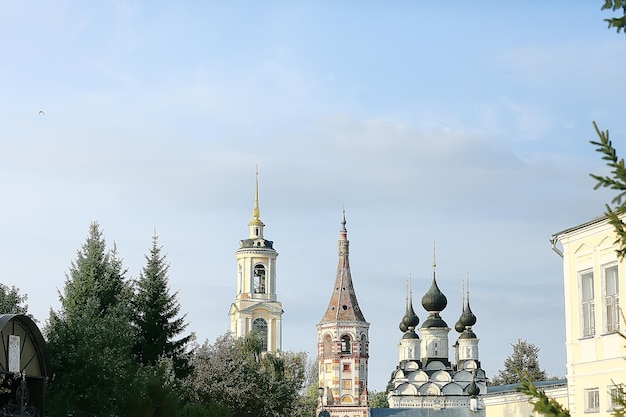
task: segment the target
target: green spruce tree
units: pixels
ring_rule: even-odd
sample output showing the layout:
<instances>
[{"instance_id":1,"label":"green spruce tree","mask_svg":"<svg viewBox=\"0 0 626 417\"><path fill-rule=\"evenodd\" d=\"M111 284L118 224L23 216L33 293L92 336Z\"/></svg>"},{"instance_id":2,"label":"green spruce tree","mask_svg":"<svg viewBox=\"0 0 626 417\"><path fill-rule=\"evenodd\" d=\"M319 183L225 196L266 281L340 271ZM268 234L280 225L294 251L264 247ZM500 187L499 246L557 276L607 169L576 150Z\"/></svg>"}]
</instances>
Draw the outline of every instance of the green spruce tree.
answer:
<instances>
[{"instance_id":1,"label":"green spruce tree","mask_svg":"<svg viewBox=\"0 0 626 417\"><path fill-rule=\"evenodd\" d=\"M104 314L109 307L120 302L128 303L131 295L130 286L125 280L126 271L122 266L122 261L118 258L116 246L112 251L107 251L105 239L98 223L93 221L90 226L89 233L86 241L77 253L76 260L72 262L69 272L66 276L64 292L59 296L64 311L68 313L80 313L86 306L86 301L94 297L100 310Z\"/></svg>"},{"instance_id":2,"label":"green spruce tree","mask_svg":"<svg viewBox=\"0 0 626 417\"><path fill-rule=\"evenodd\" d=\"M187 326L185 322L186 315L179 316L181 308L178 299L178 292L170 293L168 273L169 265L166 260L166 255L162 254L162 248L158 243L158 237L155 232L152 239L152 245L149 255L145 255L146 263L136 283L136 293L134 299L134 324L136 328L137 338L134 350L140 361L146 365L156 365L160 359L167 358L172 360L174 373L178 378L186 376L189 372L187 349L193 334L186 335L181 337Z\"/></svg>"},{"instance_id":3,"label":"green spruce tree","mask_svg":"<svg viewBox=\"0 0 626 417\"><path fill-rule=\"evenodd\" d=\"M616 206L613 208L608 204L606 204L606 215L609 222L614 228L617 235L616 243L619 245L617 251L619 258L623 258L626 254L626 223L624 223L623 217L626 212L626 170L624 159L617 156L617 152L609 138L609 132L600 130L595 122L593 122L594 127L599 138L599 141L590 141L590 143L596 146L596 151L603 154L602 160L607 161L607 165L611 170L610 175L602 175L590 174L597 182L595 189L602 187L611 189L619 192L617 196L610 202Z\"/></svg>"},{"instance_id":4,"label":"green spruce tree","mask_svg":"<svg viewBox=\"0 0 626 417\"><path fill-rule=\"evenodd\" d=\"M59 294L62 308L58 311L51 311L49 323L45 331L47 337L51 363L54 370L48 397L51 410L55 415L94 416L127 416L128 400L141 393L133 391L132 387L137 386L138 366L132 352L135 335L131 324L130 287L125 278L125 271L115 249L107 252L105 240L98 224L92 222L86 242L78 252L76 260L72 262L63 292Z\"/></svg>"},{"instance_id":5,"label":"green spruce tree","mask_svg":"<svg viewBox=\"0 0 626 417\"><path fill-rule=\"evenodd\" d=\"M497 376L494 377L491 385L498 385L511 384L520 382L520 372L528 376L534 381L542 381L547 379L547 373L540 368L538 354L540 350L537 346L522 339L518 339L515 344L512 344L513 349L513 353L505 359L504 369L499 371Z\"/></svg>"},{"instance_id":6,"label":"green spruce tree","mask_svg":"<svg viewBox=\"0 0 626 417\"><path fill-rule=\"evenodd\" d=\"M603 20L608 23L608 29L615 28L618 33L626 26L626 0L604 0L604 5L600 8L603 10L610 10L614 12L618 12L618 17L609 18Z\"/></svg>"}]
</instances>

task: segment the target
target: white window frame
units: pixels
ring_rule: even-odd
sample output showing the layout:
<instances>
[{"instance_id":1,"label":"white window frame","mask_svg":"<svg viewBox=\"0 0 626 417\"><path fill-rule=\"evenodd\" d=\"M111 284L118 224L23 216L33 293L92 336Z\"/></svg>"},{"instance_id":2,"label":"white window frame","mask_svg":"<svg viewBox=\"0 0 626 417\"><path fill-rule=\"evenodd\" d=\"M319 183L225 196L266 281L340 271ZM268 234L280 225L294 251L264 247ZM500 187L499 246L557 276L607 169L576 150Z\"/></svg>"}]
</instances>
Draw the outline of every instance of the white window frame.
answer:
<instances>
[{"instance_id":1,"label":"white window frame","mask_svg":"<svg viewBox=\"0 0 626 417\"><path fill-rule=\"evenodd\" d=\"M600 397L598 388L593 388L591 389L585 389L585 408L584 413L599 413L600 409Z\"/></svg>"},{"instance_id":2,"label":"white window frame","mask_svg":"<svg viewBox=\"0 0 626 417\"><path fill-rule=\"evenodd\" d=\"M592 337L596 335L595 312L595 287L593 269L589 269L579 272L580 305L580 333L582 338ZM590 298L585 299L584 290L584 280L590 279L592 293Z\"/></svg>"},{"instance_id":3,"label":"white window frame","mask_svg":"<svg viewBox=\"0 0 626 417\"><path fill-rule=\"evenodd\" d=\"M619 269L616 263L602 265L603 304L603 310L604 314L603 321L605 333L614 333L620 331L619 289ZM615 292L611 294L608 293L609 289L609 286L607 270L614 269L615 271L615 281L614 286Z\"/></svg>"}]
</instances>

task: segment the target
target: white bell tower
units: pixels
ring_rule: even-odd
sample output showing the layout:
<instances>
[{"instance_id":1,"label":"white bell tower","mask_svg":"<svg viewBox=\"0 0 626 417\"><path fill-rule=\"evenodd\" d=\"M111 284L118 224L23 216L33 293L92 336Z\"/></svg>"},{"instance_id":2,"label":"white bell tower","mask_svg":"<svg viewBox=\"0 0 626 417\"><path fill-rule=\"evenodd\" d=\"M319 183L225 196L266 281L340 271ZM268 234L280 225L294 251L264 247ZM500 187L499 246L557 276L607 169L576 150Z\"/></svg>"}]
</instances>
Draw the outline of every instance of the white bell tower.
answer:
<instances>
[{"instance_id":1,"label":"white bell tower","mask_svg":"<svg viewBox=\"0 0 626 417\"><path fill-rule=\"evenodd\" d=\"M247 239L241 240L239 249L235 252L237 263L236 300L232 303L229 313L231 324L231 331L235 337L242 337L254 330L259 333L263 342L263 351L272 352L278 352L282 350L282 304L277 300L276 287L276 261L278 253L273 247L273 242L264 238L264 224L260 219L258 169L257 171L253 218L249 223L249 235Z\"/></svg>"}]
</instances>

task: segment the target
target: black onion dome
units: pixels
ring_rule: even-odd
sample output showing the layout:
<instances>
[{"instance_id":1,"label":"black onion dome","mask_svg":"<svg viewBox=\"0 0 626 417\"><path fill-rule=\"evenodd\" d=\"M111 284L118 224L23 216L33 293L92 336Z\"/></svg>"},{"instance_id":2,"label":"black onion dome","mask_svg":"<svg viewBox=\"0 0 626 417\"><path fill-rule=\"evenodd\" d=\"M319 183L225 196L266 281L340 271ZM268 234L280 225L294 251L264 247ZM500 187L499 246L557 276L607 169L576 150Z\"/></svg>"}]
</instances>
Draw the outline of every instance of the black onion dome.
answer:
<instances>
[{"instance_id":1,"label":"black onion dome","mask_svg":"<svg viewBox=\"0 0 626 417\"><path fill-rule=\"evenodd\" d=\"M447 305L447 299L443 293L439 289L435 278L433 275L433 280L430 288L426 294L422 298L422 305L426 311L433 312L439 312L445 309Z\"/></svg>"},{"instance_id":2,"label":"black onion dome","mask_svg":"<svg viewBox=\"0 0 626 417\"><path fill-rule=\"evenodd\" d=\"M461 334L459 337L459 339L477 339L477 337L475 333L470 329L465 329Z\"/></svg>"},{"instance_id":3,"label":"black onion dome","mask_svg":"<svg viewBox=\"0 0 626 417\"><path fill-rule=\"evenodd\" d=\"M402 319L402 323L408 328L416 328L419 323L419 318L414 311L412 304L413 303L409 303L406 313Z\"/></svg>"},{"instance_id":4,"label":"black onion dome","mask_svg":"<svg viewBox=\"0 0 626 417\"><path fill-rule=\"evenodd\" d=\"M447 323L443 320L439 314L440 313L430 313L429 315L422 325L421 328L447 328Z\"/></svg>"},{"instance_id":5,"label":"black onion dome","mask_svg":"<svg viewBox=\"0 0 626 417\"><path fill-rule=\"evenodd\" d=\"M404 324L404 320L402 320L399 325L399 328L401 332L406 333L404 332L408 331L408 327Z\"/></svg>"},{"instance_id":6,"label":"black onion dome","mask_svg":"<svg viewBox=\"0 0 626 417\"><path fill-rule=\"evenodd\" d=\"M470 327L474 325L476 323L477 319L471 309L468 301L459 320L463 325L465 327Z\"/></svg>"},{"instance_id":7,"label":"black onion dome","mask_svg":"<svg viewBox=\"0 0 626 417\"><path fill-rule=\"evenodd\" d=\"M467 389L467 393L471 396L476 396L480 394L480 390L478 386L476 384L474 380L470 383L470 384Z\"/></svg>"},{"instance_id":8,"label":"black onion dome","mask_svg":"<svg viewBox=\"0 0 626 417\"><path fill-rule=\"evenodd\" d=\"M412 330L406 331L402 338L403 339L419 339L419 337L415 331L411 329Z\"/></svg>"},{"instance_id":9,"label":"black onion dome","mask_svg":"<svg viewBox=\"0 0 626 417\"><path fill-rule=\"evenodd\" d=\"M458 333L462 333L465 329L465 327L462 322L462 318L460 318L455 324L455 329Z\"/></svg>"}]
</instances>

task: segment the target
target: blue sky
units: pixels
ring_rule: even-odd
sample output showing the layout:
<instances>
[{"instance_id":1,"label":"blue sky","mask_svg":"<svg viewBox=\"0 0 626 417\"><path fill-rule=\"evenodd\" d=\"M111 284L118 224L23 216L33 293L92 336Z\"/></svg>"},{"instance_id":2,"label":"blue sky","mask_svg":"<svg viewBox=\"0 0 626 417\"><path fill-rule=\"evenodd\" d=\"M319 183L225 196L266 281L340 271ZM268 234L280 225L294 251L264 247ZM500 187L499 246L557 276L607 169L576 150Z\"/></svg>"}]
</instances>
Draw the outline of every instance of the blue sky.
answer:
<instances>
[{"instance_id":1,"label":"blue sky","mask_svg":"<svg viewBox=\"0 0 626 417\"><path fill-rule=\"evenodd\" d=\"M137 277L155 227L171 265L170 279L190 322L189 329L210 342L228 329L228 309L235 296L235 252L252 216L256 164L260 171L261 218L280 255L278 259L278 295L284 306L284 349L315 353L317 325L329 301L337 265L337 247L342 207L346 207L353 277L360 305L371 326L370 389L383 390L397 360L398 325L404 313L405 282L412 273L417 315L426 318L419 301L430 285L433 241L437 242L438 284L449 300L442 317L453 327L460 314L462 280L469 274L482 365L490 377L497 373L518 337L540 346L540 363L551 375L565 375L564 320L561 259L550 249L550 235L598 216L612 194L594 190L589 172L604 172L603 164L588 141L595 138L592 121L607 129L618 149L626 133L622 120L626 37L606 28L600 1L426 3L420 2L149 2L145 1L59 2L0 2L0 185L4 202L0 219L0 270L3 282L28 294L31 313L43 324L50 308L56 309L70 263L86 237L90 221L99 221L109 244L115 243L132 277Z\"/></svg>"}]
</instances>

